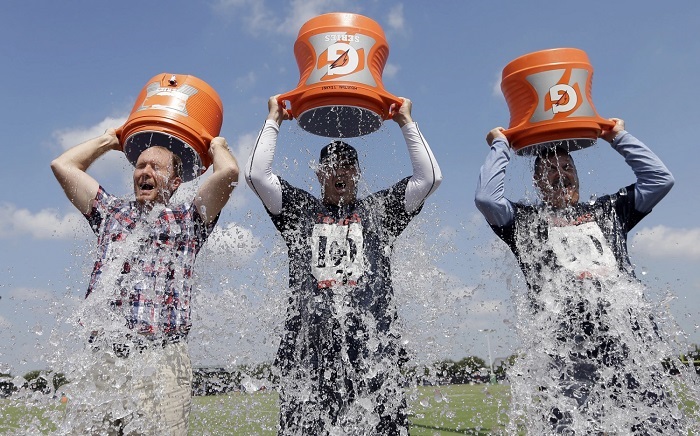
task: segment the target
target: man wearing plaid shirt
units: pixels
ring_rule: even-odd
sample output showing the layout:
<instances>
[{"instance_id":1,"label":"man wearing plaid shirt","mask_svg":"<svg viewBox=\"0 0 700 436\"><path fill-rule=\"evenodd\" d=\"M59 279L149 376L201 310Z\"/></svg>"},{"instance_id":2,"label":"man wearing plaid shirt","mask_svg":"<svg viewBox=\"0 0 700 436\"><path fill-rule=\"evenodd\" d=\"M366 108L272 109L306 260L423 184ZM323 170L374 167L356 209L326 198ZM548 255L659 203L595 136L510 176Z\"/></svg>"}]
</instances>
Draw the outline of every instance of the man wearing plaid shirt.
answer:
<instances>
[{"instance_id":1,"label":"man wearing plaid shirt","mask_svg":"<svg viewBox=\"0 0 700 436\"><path fill-rule=\"evenodd\" d=\"M208 152L213 162L213 172L201 185L195 197L189 204L173 205L169 201L183 181L183 165L179 157L167 148L153 144L141 153L135 165L133 176L135 200L131 201L108 194L85 170L108 150L122 150L115 129L109 129L103 135L69 149L51 163L52 170L70 201L86 218L98 237L97 254L81 315L81 323L91 331L92 351L82 377L71 384L78 395L72 398L63 431L76 434L186 434L190 404L192 372L186 340L191 325L190 304L195 257L213 229L237 182L238 166L223 137L213 138Z\"/></svg>"}]
</instances>

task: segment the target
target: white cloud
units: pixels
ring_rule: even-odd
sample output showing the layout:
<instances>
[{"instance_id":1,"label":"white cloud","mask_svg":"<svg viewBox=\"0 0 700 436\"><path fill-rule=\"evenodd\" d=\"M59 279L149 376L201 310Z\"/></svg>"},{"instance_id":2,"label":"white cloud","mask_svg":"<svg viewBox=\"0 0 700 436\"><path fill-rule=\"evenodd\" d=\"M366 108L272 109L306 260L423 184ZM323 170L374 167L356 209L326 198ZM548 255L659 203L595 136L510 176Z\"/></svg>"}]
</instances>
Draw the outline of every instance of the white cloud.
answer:
<instances>
[{"instance_id":1,"label":"white cloud","mask_svg":"<svg viewBox=\"0 0 700 436\"><path fill-rule=\"evenodd\" d=\"M93 126L70 128L62 129L54 131L52 135L60 146L62 150L66 150L93 138L100 136L109 128L116 128L123 125L126 121L127 115L120 117L108 117ZM93 175L101 182L108 177L113 176L124 176L124 169L130 169L131 167L124 154L119 152L109 152L101 157L90 167L89 172ZM129 170L129 174L128 180L132 179Z\"/></svg>"},{"instance_id":2,"label":"white cloud","mask_svg":"<svg viewBox=\"0 0 700 436\"><path fill-rule=\"evenodd\" d=\"M404 11L403 4L399 3L394 6L390 9L389 14L387 19L389 27L393 30L398 32L402 32L405 30L405 26Z\"/></svg>"},{"instance_id":3,"label":"white cloud","mask_svg":"<svg viewBox=\"0 0 700 436\"><path fill-rule=\"evenodd\" d=\"M685 229L672 228L661 225L650 228L643 228L633 237L633 244L636 250L650 257L663 258L673 257L677 258L694 259L700 259L700 228Z\"/></svg>"},{"instance_id":4,"label":"white cloud","mask_svg":"<svg viewBox=\"0 0 700 436\"><path fill-rule=\"evenodd\" d=\"M278 33L296 35L303 24L310 19L316 16L333 10L345 2L337 0L292 0L291 5L291 10L286 14L286 18L281 24L278 29Z\"/></svg>"},{"instance_id":5,"label":"white cloud","mask_svg":"<svg viewBox=\"0 0 700 436\"><path fill-rule=\"evenodd\" d=\"M15 288L9 291L8 296L11 299L19 301L40 301L47 302L55 300L56 298L55 294L47 290L32 288L19 287L21 288Z\"/></svg>"},{"instance_id":6,"label":"white cloud","mask_svg":"<svg viewBox=\"0 0 700 436\"><path fill-rule=\"evenodd\" d=\"M388 62L385 66L384 70L383 71L382 77L387 78L391 78L395 77L398 73L400 69L398 65L391 63Z\"/></svg>"},{"instance_id":7,"label":"white cloud","mask_svg":"<svg viewBox=\"0 0 700 436\"><path fill-rule=\"evenodd\" d=\"M347 2L343 0L292 0L287 8L283 9L276 6L268 6L267 2L260 0L219 0L213 7L220 13L229 13L242 20L250 32L256 35L270 33L289 35L296 35L303 24L310 19L321 14L341 9Z\"/></svg>"},{"instance_id":8,"label":"white cloud","mask_svg":"<svg viewBox=\"0 0 700 436\"><path fill-rule=\"evenodd\" d=\"M494 81L492 85L492 95L496 97L504 98L503 95L501 88L502 74L499 70L495 75L495 77Z\"/></svg>"},{"instance_id":9,"label":"white cloud","mask_svg":"<svg viewBox=\"0 0 700 436\"><path fill-rule=\"evenodd\" d=\"M237 89L247 89L252 87L257 81L257 77L254 71L250 71L246 75L235 78L234 84Z\"/></svg>"},{"instance_id":10,"label":"white cloud","mask_svg":"<svg viewBox=\"0 0 700 436\"><path fill-rule=\"evenodd\" d=\"M104 133L109 128L116 128L124 124L128 116L113 118L109 116L94 126L62 129L54 132L53 136L61 146L64 151L89 139L96 137Z\"/></svg>"},{"instance_id":11,"label":"white cloud","mask_svg":"<svg viewBox=\"0 0 700 436\"><path fill-rule=\"evenodd\" d=\"M75 237L75 235L88 231L84 218L77 212L68 214L61 216L56 210L50 209L45 209L38 212L34 213L26 209L21 209L11 204L5 203L0 206L0 239L7 239L29 235L35 239L49 239L53 238L66 239Z\"/></svg>"},{"instance_id":12,"label":"white cloud","mask_svg":"<svg viewBox=\"0 0 700 436\"><path fill-rule=\"evenodd\" d=\"M208 239L202 250L199 259L205 258L204 263L220 265L222 261L229 266L241 265L251 258L261 245L260 240L254 236L251 230L233 223L229 223L225 227L217 226Z\"/></svg>"}]
</instances>

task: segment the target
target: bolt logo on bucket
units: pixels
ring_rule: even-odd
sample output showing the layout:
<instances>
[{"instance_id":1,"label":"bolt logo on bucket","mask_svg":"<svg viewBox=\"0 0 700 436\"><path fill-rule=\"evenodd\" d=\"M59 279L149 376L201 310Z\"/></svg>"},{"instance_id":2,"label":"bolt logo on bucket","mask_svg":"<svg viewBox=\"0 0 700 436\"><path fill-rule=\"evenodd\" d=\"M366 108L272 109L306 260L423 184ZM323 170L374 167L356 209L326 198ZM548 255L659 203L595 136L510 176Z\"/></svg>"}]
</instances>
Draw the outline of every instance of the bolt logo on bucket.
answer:
<instances>
[{"instance_id":1,"label":"bolt logo on bucket","mask_svg":"<svg viewBox=\"0 0 700 436\"><path fill-rule=\"evenodd\" d=\"M392 117L391 108L400 106L401 100L383 89L382 74L389 53L389 49L382 29L377 22L365 16L348 13L330 13L318 16L306 22L300 29L294 50L301 78L296 89L280 96L280 102L289 101L291 105L290 113L297 118L299 126L311 133L321 136L339 138L366 135L379 129L383 121Z\"/></svg>"},{"instance_id":2,"label":"bolt logo on bucket","mask_svg":"<svg viewBox=\"0 0 700 436\"><path fill-rule=\"evenodd\" d=\"M504 132L514 150L519 154L531 154L553 142L566 141L570 151L594 145L603 128L613 127L614 123L599 116L592 103L591 92L593 69L585 52L574 48L558 48L530 53L512 61L503 69L501 87L507 102L511 116L509 128Z\"/></svg>"},{"instance_id":3,"label":"bolt logo on bucket","mask_svg":"<svg viewBox=\"0 0 700 436\"><path fill-rule=\"evenodd\" d=\"M134 166L142 151L151 146L164 146L180 157L183 162L183 181L190 181L204 173L211 163L208 151L211 140L219 135L223 119L223 105L219 96L207 83L193 76L164 73L153 77L140 93L129 117L124 125L118 129L117 133L127 158Z\"/></svg>"}]
</instances>

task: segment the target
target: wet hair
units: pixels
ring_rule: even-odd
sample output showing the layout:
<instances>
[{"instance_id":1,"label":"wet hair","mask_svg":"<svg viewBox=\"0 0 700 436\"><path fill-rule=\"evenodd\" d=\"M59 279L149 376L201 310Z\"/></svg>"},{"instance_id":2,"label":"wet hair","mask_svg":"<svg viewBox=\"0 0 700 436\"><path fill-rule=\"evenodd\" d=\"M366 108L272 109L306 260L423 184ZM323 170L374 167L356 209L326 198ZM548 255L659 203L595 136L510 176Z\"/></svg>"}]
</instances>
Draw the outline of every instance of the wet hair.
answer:
<instances>
[{"instance_id":1,"label":"wet hair","mask_svg":"<svg viewBox=\"0 0 700 436\"><path fill-rule=\"evenodd\" d=\"M172 155L172 164L174 173L176 177L183 178L183 162L180 156L173 152Z\"/></svg>"},{"instance_id":2,"label":"wet hair","mask_svg":"<svg viewBox=\"0 0 700 436\"><path fill-rule=\"evenodd\" d=\"M323 147L321 150L319 160L319 164L322 165L326 164L334 166L340 164L353 164L357 165L358 161L358 155L356 149L350 145L340 140L336 140Z\"/></svg>"}]
</instances>

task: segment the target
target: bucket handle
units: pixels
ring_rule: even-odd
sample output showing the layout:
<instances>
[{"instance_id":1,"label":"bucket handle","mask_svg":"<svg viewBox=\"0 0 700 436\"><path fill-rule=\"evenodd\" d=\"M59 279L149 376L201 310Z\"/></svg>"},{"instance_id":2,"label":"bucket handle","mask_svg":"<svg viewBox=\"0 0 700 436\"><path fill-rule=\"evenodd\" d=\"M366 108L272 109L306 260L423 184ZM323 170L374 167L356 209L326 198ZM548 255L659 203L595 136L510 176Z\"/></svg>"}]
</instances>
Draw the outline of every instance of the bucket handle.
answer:
<instances>
[{"instance_id":1,"label":"bucket handle","mask_svg":"<svg viewBox=\"0 0 700 436\"><path fill-rule=\"evenodd\" d=\"M287 113L290 119L296 118L293 112L294 103L297 99L301 92L296 89L284 94L280 94L277 99L278 103L282 106L283 110ZM291 108L287 108L287 100L291 104Z\"/></svg>"}]
</instances>

